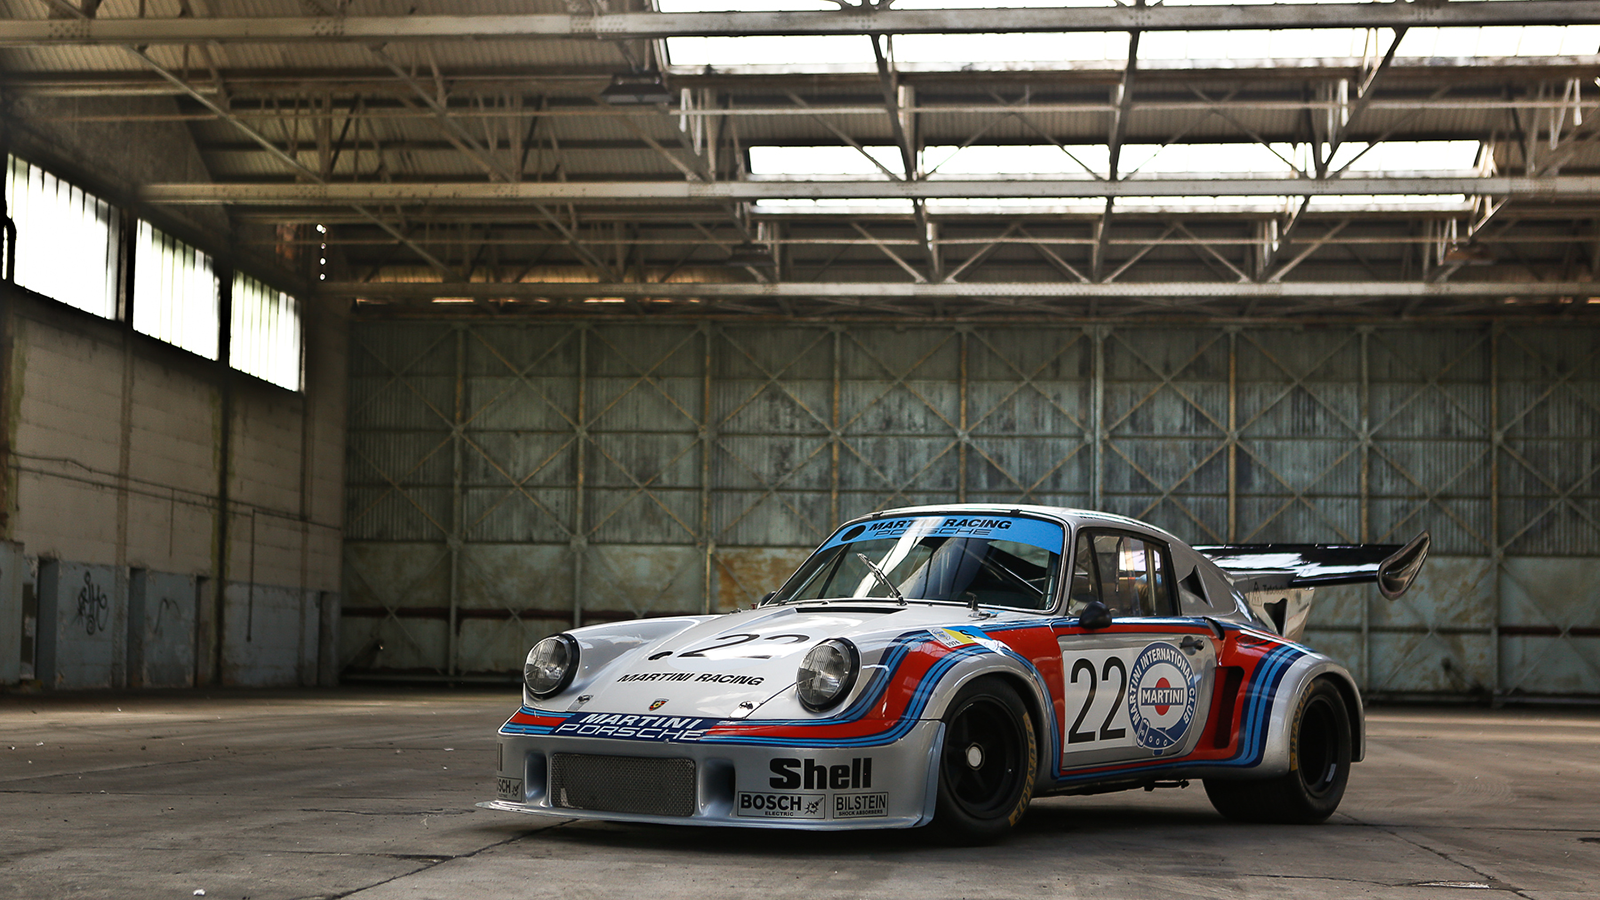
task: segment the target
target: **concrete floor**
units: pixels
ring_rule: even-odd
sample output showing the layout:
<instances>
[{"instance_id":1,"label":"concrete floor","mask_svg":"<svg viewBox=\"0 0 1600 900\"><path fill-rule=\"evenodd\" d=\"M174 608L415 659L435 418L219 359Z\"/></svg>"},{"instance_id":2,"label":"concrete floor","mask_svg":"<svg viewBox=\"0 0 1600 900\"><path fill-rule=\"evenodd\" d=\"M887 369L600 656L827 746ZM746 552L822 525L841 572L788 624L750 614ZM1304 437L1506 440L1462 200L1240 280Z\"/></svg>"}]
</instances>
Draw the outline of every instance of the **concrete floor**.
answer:
<instances>
[{"instance_id":1,"label":"concrete floor","mask_svg":"<svg viewBox=\"0 0 1600 900\"><path fill-rule=\"evenodd\" d=\"M1600 712L1389 708L1370 713L1372 744L1334 821L1320 827L1258 827L1228 823L1212 812L1200 788L1040 800L1015 835L998 846L974 849L931 848L917 832L841 835L556 823L473 808L492 793L492 732L516 704L514 693L358 689L327 692L0 697L0 898L118 897L298 898L646 897L659 900L747 897L1048 898L1335 897L1449 898L1469 895L1590 898L1600 895Z\"/></svg>"}]
</instances>

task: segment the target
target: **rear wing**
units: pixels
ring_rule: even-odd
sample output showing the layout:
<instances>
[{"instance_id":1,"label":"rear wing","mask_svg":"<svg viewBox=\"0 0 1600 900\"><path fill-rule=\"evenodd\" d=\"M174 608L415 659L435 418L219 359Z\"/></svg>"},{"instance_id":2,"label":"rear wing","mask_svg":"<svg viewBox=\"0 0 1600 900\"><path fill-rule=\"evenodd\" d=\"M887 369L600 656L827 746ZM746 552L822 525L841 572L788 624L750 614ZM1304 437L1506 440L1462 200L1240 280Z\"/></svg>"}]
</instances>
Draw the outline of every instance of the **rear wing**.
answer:
<instances>
[{"instance_id":1,"label":"rear wing","mask_svg":"<svg viewBox=\"0 0 1600 900\"><path fill-rule=\"evenodd\" d=\"M1405 545L1385 544L1332 545L1307 544L1195 545L1194 550L1211 560L1228 575L1238 589L1243 593L1375 582L1385 598L1393 600L1405 593L1423 565L1431 542L1430 533L1423 531Z\"/></svg>"}]
</instances>

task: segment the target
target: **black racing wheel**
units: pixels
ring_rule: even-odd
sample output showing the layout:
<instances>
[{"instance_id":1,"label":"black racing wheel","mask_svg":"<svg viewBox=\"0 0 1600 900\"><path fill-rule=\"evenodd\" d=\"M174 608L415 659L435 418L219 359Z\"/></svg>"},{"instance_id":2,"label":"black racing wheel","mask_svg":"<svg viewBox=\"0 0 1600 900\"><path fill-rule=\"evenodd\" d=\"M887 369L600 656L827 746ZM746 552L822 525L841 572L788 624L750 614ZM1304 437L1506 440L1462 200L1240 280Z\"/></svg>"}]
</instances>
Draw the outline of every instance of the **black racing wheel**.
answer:
<instances>
[{"instance_id":1,"label":"black racing wheel","mask_svg":"<svg viewBox=\"0 0 1600 900\"><path fill-rule=\"evenodd\" d=\"M944 740L939 759L938 795L934 827L949 838L964 842L977 842L999 838L1021 820L1033 795L1037 758L1034 727L1027 708L1011 685L998 678L981 678L961 688L944 714Z\"/></svg>"},{"instance_id":2,"label":"black racing wheel","mask_svg":"<svg viewBox=\"0 0 1600 900\"><path fill-rule=\"evenodd\" d=\"M1334 684L1324 679L1316 681L1302 697L1291 724L1290 770L1282 776L1264 780L1204 780L1206 792L1215 809L1228 818L1257 823L1316 824L1327 820L1337 808L1347 785L1352 754L1352 730L1345 702Z\"/></svg>"}]
</instances>

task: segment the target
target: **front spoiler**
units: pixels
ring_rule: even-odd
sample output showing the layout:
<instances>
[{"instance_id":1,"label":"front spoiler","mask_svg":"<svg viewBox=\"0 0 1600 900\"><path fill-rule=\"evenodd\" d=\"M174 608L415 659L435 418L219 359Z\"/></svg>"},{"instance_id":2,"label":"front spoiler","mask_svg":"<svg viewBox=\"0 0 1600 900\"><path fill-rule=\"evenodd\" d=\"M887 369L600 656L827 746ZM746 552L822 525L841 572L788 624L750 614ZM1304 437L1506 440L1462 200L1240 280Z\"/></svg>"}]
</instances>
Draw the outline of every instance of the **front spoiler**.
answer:
<instances>
[{"instance_id":1,"label":"front spoiler","mask_svg":"<svg viewBox=\"0 0 1600 900\"><path fill-rule=\"evenodd\" d=\"M825 748L659 741L639 741L543 735L499 734L498 799L477 803L479 808L555 818L650 824L793 829L825 831L916 827L932 820L937 793L938 750L942 743L943 722L924 719L895 743L870 747ZM696 794L693 814L680 816L570 808L558 805L549 794L550 756L559 752L606 756L692 759L696 765ZM799 783L791 788L783 782L822 772L834 772L842 786ZM862 783L862 762L868 760L866 783Z\"/></svg>"}]
</instances>

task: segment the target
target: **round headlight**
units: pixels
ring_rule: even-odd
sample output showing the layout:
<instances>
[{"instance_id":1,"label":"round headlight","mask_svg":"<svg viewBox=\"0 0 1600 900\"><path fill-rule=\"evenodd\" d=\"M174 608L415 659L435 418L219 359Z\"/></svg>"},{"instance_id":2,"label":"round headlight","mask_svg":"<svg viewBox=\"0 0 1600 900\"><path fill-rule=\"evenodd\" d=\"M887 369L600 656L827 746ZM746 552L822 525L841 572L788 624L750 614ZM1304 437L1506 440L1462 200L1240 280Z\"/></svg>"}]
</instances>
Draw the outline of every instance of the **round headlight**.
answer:
<instances>
[{"instance_id":1,"label":"round headlight","mask_svg":"<svg viewBox=\"0 0 1600 900\"><path fill-rule=\"evenodd\" d=\"M798 694L803 706L812 711L820 711L833 707L848 696L855 682L859 668L859 653L852 643L843 639L829 639L815 646L808 652L798 670Z\"/></svg>"},{"instance_id":2,"label":"round headlight","mask_svg":"<svg viewBox=\"0 0 1600 900\"><path fill-rule=\"evenodd\" d=\"M579 648L575 639L566 633L546 638L537 643L527 656L524 669L524 681L529 693L538 698L545 698L559 693L570 685L578 667L579 659Z\"/></svg>"}]
</instances>

